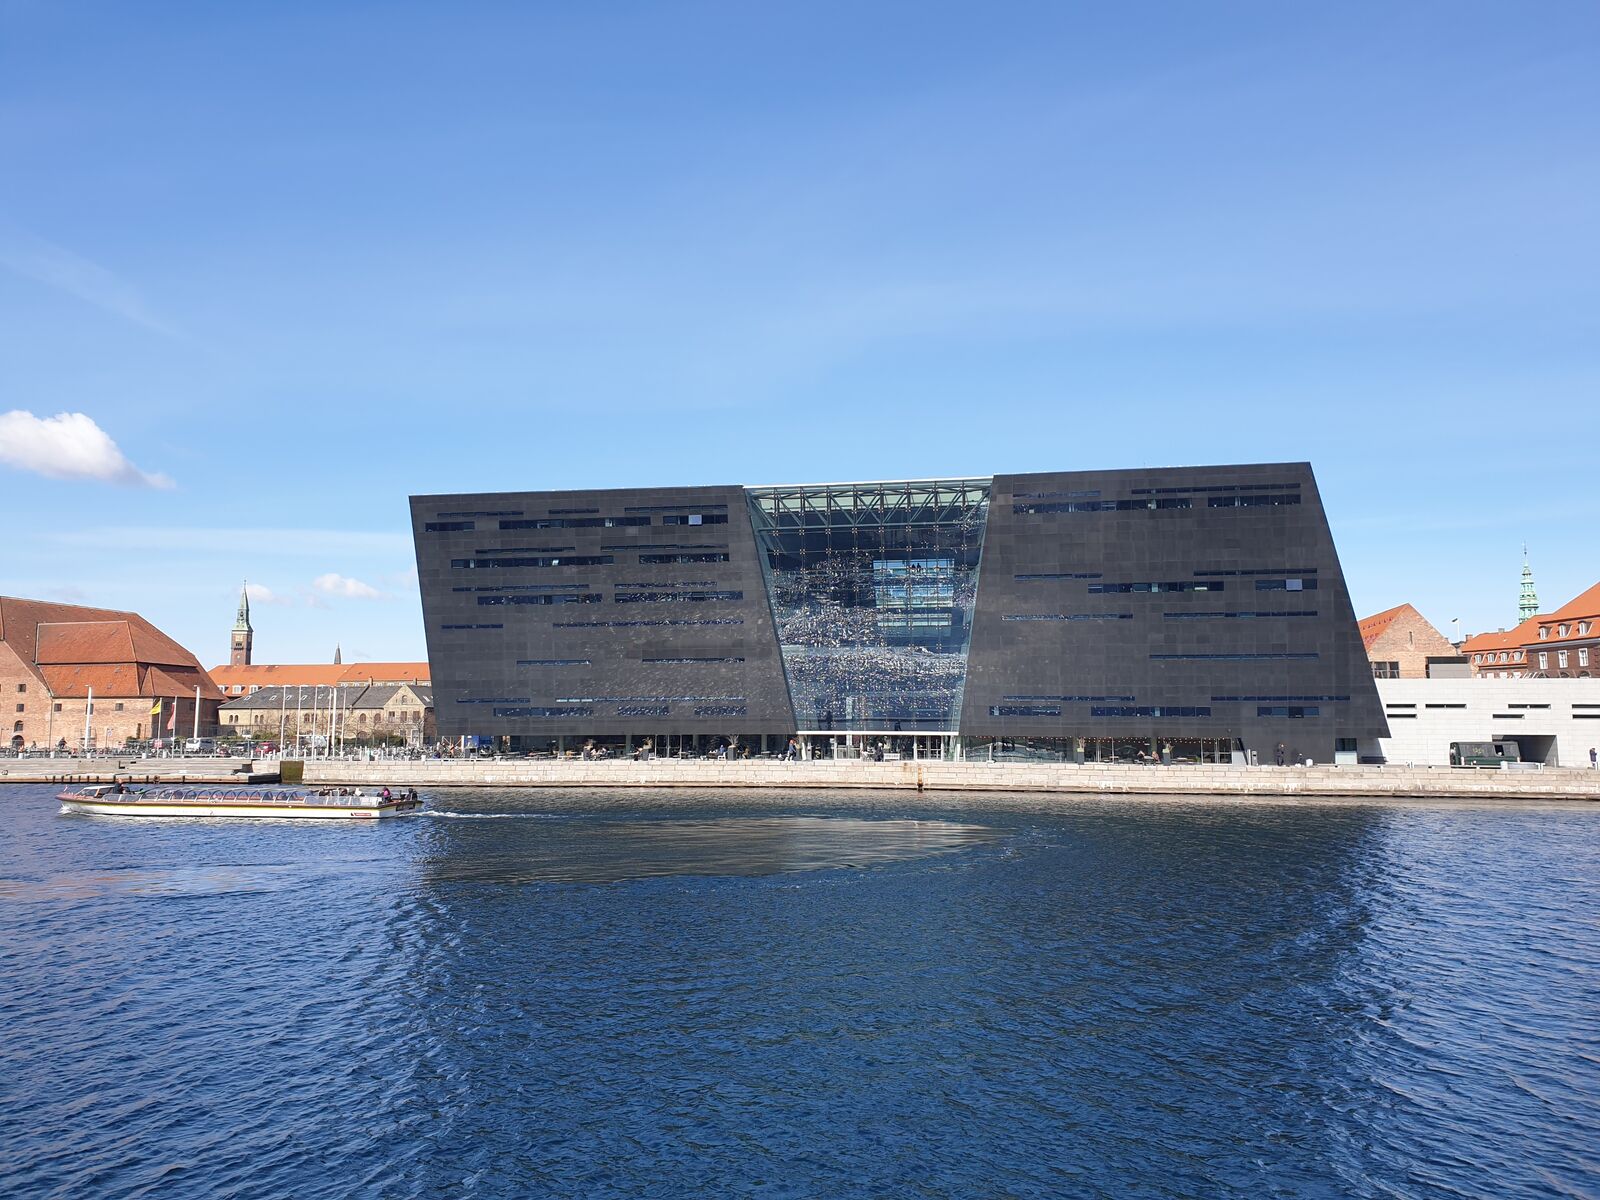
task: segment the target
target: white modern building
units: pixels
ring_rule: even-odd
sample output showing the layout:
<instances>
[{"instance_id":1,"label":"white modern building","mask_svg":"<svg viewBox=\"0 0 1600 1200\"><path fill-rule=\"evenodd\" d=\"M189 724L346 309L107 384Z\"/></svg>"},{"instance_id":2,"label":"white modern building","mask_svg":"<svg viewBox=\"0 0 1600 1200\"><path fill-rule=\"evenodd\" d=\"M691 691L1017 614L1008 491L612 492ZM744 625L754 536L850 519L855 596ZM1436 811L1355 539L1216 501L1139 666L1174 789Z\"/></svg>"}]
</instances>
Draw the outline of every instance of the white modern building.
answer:
<instances>
[{"instance_id":1,"label":"white modern building","mask_svg":"<svg viewBox=\"0 0 1600 1200\"><path fill-rule=\"evenodd\" d=\"M1570 768L1589 766L1590 748L1600 746L1600 679L1550 678L1477 678L1381 679L1376 681L1392 736L1360 747L1362 756L1381 755L1389 764L1449 765L1451 742L1515 741L1523 761Z\"/></svg>"}]
</instances>

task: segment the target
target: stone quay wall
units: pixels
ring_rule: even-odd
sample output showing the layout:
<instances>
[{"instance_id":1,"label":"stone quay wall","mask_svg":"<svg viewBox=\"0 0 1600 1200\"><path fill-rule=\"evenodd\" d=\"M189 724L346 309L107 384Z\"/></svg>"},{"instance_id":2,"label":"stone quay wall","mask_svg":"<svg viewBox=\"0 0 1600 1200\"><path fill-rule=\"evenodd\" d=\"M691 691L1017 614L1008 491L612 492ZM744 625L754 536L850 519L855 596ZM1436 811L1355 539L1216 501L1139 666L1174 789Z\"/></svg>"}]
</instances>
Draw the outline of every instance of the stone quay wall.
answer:
<instances>
[{"instance_id":1,"label":"stone quay wall","mask_svg":"<svg viewBox=\"0 0 1600 1200\"><path fill-rule=\"evenodd\" d=\"M1600 801L1600 772L1583 770L1505 771L1418 767L1303 767L1163 766L932 762L652 760L572 761L528 760L312 761L305 763L305 783L371 786L535 788L666 788L776 790L782 789L940 791L1239 797L1407 797ZM273 770L276 764L260 763L257 770Z\"/></svg>"}]
</instances>

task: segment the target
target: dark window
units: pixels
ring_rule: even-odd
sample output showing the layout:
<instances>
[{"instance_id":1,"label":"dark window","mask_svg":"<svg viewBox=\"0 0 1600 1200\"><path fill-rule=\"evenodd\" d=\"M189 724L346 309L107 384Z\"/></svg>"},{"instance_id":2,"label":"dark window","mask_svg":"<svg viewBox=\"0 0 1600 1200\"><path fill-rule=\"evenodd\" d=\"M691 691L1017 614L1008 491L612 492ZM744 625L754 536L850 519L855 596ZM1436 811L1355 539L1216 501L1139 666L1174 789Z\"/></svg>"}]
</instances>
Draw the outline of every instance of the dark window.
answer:
<instances>
[{"instance_id":1,"label":"dark window","mask_svg":"<svg viewBox=\"0 0 1600 1200\"><path fill-rule=\"evenodd\" d=\"M517 660L517 666L542 667L549 667L587 665L591 665L591 659L582 659L521 660Z\"/></svg>"},{"instance_id":2,"label":"dark window","mask_svg":"<svg viewBox=\"0 0 1600 1200\"><path fill-rule=\"evenodd\" d=\"M746 661L744 657L669 657L645 658L641 661L646 664L685 664L708 663L742 663Z\"/></svg>"},{"instance_id":3,"label":"dark window","mask_svg":"<svg viewBox=\"0 0 1600 1200\"><path fill-rule=\"evenodd\" d=\"M694 717L743 717L747 715L747 707L742 705L714 705L694 708Z\"/></svg>"},{"instance_id":4,"label":"dark window","mask_svg":"<svg viewBox=\"0 0 1600 1200\"><path fill-rule=\"evenodd\" d=\"M745 597L743 591L705 591L701 592L635 592L617 593L614 597L615 603L658 603L740 601Z\"/></svg>"},{"instance_id":5,"label":"dark window","mask_svg":"<svg viewBox=\"0 0 1600 1200\"><path fill-rule=\"evenodd\" d=\"M1081 613L1079 614L1009 614L1002 617L1002 621L1063 621L1086 620L1091 621L1132 619L1132 613Z\"/></svg>"},{"instance_id":6,"label":"dark window","mask_svg":"<svg viewBox=\"0 0 1600 1200\"><path fill-rule=\"evenodd\" d=\"M1098 498L1102 495L1100 489L1089 489L1085 490L1063 491L1032 493L1018 493L1013 496L1013 500L1048 500Z\"/></svg>"},{"instance_id":7,"label":"dark window","mask_svg":"<svg viewBox=\"0 0 1600 1200\"><path fill-rule=\"evenodd\" d=\"M637 513L670 512L680 513L691 509L697 512L720 511L726 511L729 506L724 503L699 503L695 504L670 504L656 505L624 506L624 512Z\"/></svg>"},{"instance_id":8,"label":"dark window","mask_svg":"<svg viewBox=\"0 0 1600 1200\"><path fill-rule=\"evenodd\" d=\"M1319 658L1318 653L1280 653L1165 653L1148 655L1150 659L1161 661L1265 661L1270 660L1313 661Z\"/></svg>"},{"instance_id":9,"label":"dark window","mask_svg":"<svg viewBox=\"0 0 1600 1200\"><path fill-rule=\"evenodd\" d=\"M604 600L600 593L592 593L519 595L511 596L493 595L477 596L478 606L509 605L539 605L543 606L574 603L598 603Z\"/></svg>"},{"instance_id":10,"label":"dark window","mask_svg":"<svg viewBox=\"0 0 1600 1200\"><path fill-rule=\"evenodd\" d=\"M1200 485L1129 489L1134 495L1208 493L1223 493L1300 490L1300 483L1270 483L1259 484Z\"/></svg>"},{"instance_id":11,"label":"dark window","mask_svg":"<svg viewBox=\"0 0 1600 1200\"><path fill-rule=\"evenodd\" d=\"M595 514L599 512L599 508L575 508L557 509L553 508L548 510L549 514L553 516L572 515Z\"/></svg>"},{"instance_id":12,"label":"dark window","mask_svg":"<svg viewBox=\"0 0 1600 1200\"><path fill-rule=\"evenodd\" d=\"M593 710L586 707L564 708L536 707L510 707L493 709L494 717L519 718L578 718L591 716Z\"/></svg>"},{"instance_id":13,"label":"dark window","mask_svg":"<svg viewBox=\"0 0 1600 1200\"><path fill-rule=\"evenodd\" d=\"M614 557L610 555L589 556L537 557L518 557L504 558L496 557L451 559L452 568L463 569L500 569L526 567L586 566L609 565L614 563Z\"/></svg>"},{"instance_id":14,"label":"dark window","mask_svg":"<svg viewBox=\"0 0 1600 1200\"><path fill-rule=\"evenodd\" d=\"M1062 709L1054 706L1009 704L989 706L989 714L993 717L1059 717Z\"/></svg>"},{"instance_id":15,"label":"dark window","mask_svg":"<svg viewBox=\"0 0 1600 1200\"><path fill-rule=\"evenodd\" d=\"M1169 581L1089 584L1086 591L1091 594L1131 593L1196 592L1213 592L1225 590L1225 584L1220 580L1193 580L1189 581Z\"/></svg>"},{"instance_id":16,"label":"dark window","mask_svg":"<svg viewBox=\"0 0 1600 1200\"><path fill-rule=\"evenodd\" d=\"M1207 499L1207 508L1256 507L1269 507L1299 505L1301 501L1300 494L1251 494L1220 496L1212 496Z\"/></svg>"},{"instance_id":17,"label":"dark window","mask_svg":"<svg viewBox=\"0 0 1600 1200\"><path fill-rule=\"evenodd\" d=\"M452 587L452 592L463 593L490 592L532 591L544 592L549 591L584 591L589 589L590 585L586 583L542 583L540 584L496 584Z\"/></svg>"},{"instance_id":18,"label":"dark window","mask_svg":"<svg viewBox=\"0 0 1600 1200\"><path fill-rule=\"evenodd\" d=\"M1266 619L1273 618L1318 617L1318 610L1257 610L1255 611L1212 611L1166 612L1162 614L1165 619L1185 620L1212 619Z\"/></svg>"},{"instance_id":19,"label":"dark window","mask_svg":"<svg viewBox=\"0 0 1600 1200\"><path fill-rule=\"evenodd\" d=\"M1287 568L1195 570L1191 573L1197 576L1238 576L1279 575L1285 576L1312 575L1319 573L1316 567L1292 567Z\"/></svg>"},{"instance_id":20,"label":"dark window","mask_svg":"<svg viewBox=\"0 0 1600 1200\"><path fill-rule=\"evenodd\" d=\"M618 717L655 717L668 715L670 710L668 705L619 705L616 711Z\"/></svg>"},{"instance_id":21,"label":"dark window","mask_svg":"<svg viewBox=\"0 0 1600 1200\"><path fill-rule=\"evenodd\" d=\"M1257 579L1254 582L1255 589L1262 591L1274 591L1279 590L1290 591L1317 590L1318 582L1316 578L1311 578L1289 577L1291 578L1279 578Z\"/></svg>"},{"instance_id":22,"label":"dark window","mask_svg":"<svg viewBox=\"0 0 1600 1200\"><path fill-rule=\"evenodd\" d=\"M1349 695L1243 695L1241 696L1211 696L1212 702L1349 702Z\"/></svg>"},{"instance_id":23,"label":"dark window","mask_svg":"<svg viewBox=\"0 0 1600 1200\"><path fill-rule=\"evenodd\" d=\"M467 520L465 521L445 521L427 522L424 526L425 532L454 532L471 531L475 529L475 522Z\"/></svg>"},{"instance_id":24,"label":"dark window","mask_svg":"<svg viewBox=\"0 0 1600 1200\"><path fill-rule=\"evenodd\" d=\"M19 713L25 712L25 707L26 707L24 703L18 703L15 707L15 711Z\"/></svg>"},{"instance_id":25,"label":"dark window","mask_svg":"<svg viewBox=\"0 0 1600 1200\"><path fill-rule=\"evenodd\" d=\"M729 519L727 514L700 513L667 515L662 518L663 525L695 526L719 524L727 524Z\"/></svg>"},{"instance_id":26,"label":"dark window","mask_svg":"<svg viewBox=\"0 0 1600 1200\"><path fill-rule=\"evenodd\" d=\"M24 683L20 683L16 685L16 691L19 693L25 693L27 689L27 685Z\"/></svg>"},{"instance_id":27,"label":"dark window","mask_svg":"<svg viewBox=\"0 0 1600 1200\"><path fill-rule=\"evenodd\" d=\"M725 553L703 553L697 554L680 553L676 554L643 554L639 556L639 563L647 565L684 564L723 562L729 561L729 555Z\"/></svg>"},{"instance_id":28,"label":"dark window","mask_svg":"<svg viewBox=\"0 0 1600 1200\"><path fill-rule=\"evenodd\" d=\"M1091 716L1098 717L1211 717L1211 709L1207 706L1091 706Z\"/></svg>"},{"instance_id":29,"label":"dark window","mask_svg":"<svg viewBox=\"0 0 1600 1200\"><path fill-rule=\"evenodd\" d=\"M1060 573L1045 573L1015 574L1013 578L1017 581L1039 581L1065 579L1095 579L1102 578L1102 573L1096 572L1062 572Z\"/></svg>"},{"instance_id":30,"label":"dark window","mask_svg":"<svg viewBox=\"0 0 1600 1200\"><path fill-rule=\"evenodd\" d=\"M503 624L445 624L440 627L444 630L496 630L503 629Z\"/></svg>"},{"instance_id":31,"label":"dark window","mask_svg":"<svg viewBox=\"0 0 1600 1200\"><path fill-rule=\"evenodd\" d=\"M1320 709L1316 706L1285 706L1281 705L1273 706L1257 706L1256 715L1260 717L1276 717L1295 718L1316 717L1320 715Z\"/></svg>"},{"instance_id":32,"label":"dark window","mask_svg":"<svg viewBox=\"0 0 1600 1200\"><path fill-rule=\"evenodd\" d=\"M623 703L652 703L685 702L746 704L746 697L688 695L604 695L585 697L557 697L558 702L564 704Z\"/></svg>"},{"instance_id":33,"label":"dark window","mask_svg":"<svg viewBox=\"0 0 1600 1200\"><path fill-rule=\"evenodd\" d=\"M713 626L742 625L745 621L741 618L712 618L710 619L676 619L564 622L555 623L554 628L625 628L671 626Z\"/></svg>"},{"instance_id":34,"label":"dark window","mask_svg":"<svg viewBox=\"0 0 1600 1200\"><path fill-rule=\"evenodd\" d=\"M1008 701L1044 701L1067 702L1131 702L1136 698L1131 695L1007 695L1002 698Z\"/></svg>"},{"instance_id":35,"label":"dark window","mask_svg":"<svg viewBox=\"0 0 1600 1200\"><path fill-rule=\"evenodd\" d=\"M1380 679L1400 679L1400 663L1396 661L1373 661L1371 664L1373 676Z\"/></svg>"},{"instance_id":36,"label":"dark window","mask_svg":"<svg viewBox=\"0 0 1600 1200\"><path fill-rule=\"evenodd\" d=\"M462 511L442 512L437 515L442 518L493 518L522 516L522 510L504 510L500 511Z\"/></svg>"},{"instance_id":37,"label":"dark window","mask_svg":"<svg viewBox=\"0 0 1600 1200\"><path fill-rule=\"evenodd\" d=\"M516 520L503 520L498 523L501 530L617 527L650 525L651 519L646 516L636 517L603 517L547 518Z\"/></svg>"},{"instance_id":38,"label":"dark window","mask_svg":"<svg viewBox=\"0 0 1600 1200\"><path fill-rule=\"evenodd\" d=\"M1151 499L1097 500L1014 504L1013 512L1020 515L1070 513L1084 513L1178 509L1190 509L1193 503L1187 498L1149 498Z\"/></svg>"}]
</instances>

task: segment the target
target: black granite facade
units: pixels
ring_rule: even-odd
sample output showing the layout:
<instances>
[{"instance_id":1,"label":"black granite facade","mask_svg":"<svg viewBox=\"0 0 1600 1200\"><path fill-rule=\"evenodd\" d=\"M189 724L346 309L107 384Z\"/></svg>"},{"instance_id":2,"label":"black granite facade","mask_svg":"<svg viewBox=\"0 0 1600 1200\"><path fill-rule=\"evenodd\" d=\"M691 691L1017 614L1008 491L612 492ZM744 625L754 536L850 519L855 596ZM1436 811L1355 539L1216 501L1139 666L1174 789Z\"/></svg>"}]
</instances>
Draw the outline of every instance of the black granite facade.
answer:
<instances>
[{"instance_id":1,"label":"black granite facade","mask_svg":"<svg viewBox=\"0 0 1600 1200\"><path fill-rule=\"evenodd\" d=\"M1387 735L1386 724L1310 465L1297 463L996 476L987 526L961 730L971 737L1092 739L1088 756L1128 755L1153 742L1188 757L1214 758L1218 740L1256 750L1262 763L1273 761L1280 742L1286 755L1332 762L1336 747L1354 751L1354 739Z\"/></svg>"},{"instance_id":2,"label":"black granite facade","mask_svg":"<svg viewBox=\"0 0 1600 1200\"><path fill-rule=\"evenodd\" d=\"M412 497L412 515L440 735L509 736L530 749L564 738L738 738L759 748L801 730L887 735L961 735L969 745L1090 759L1164 753L1201 761L1224 761L1238 748L1326 761L1387 729L1311 469L1305 463L999 476L977 479L744 490L740 486ZM780 593L782 648L769 589Z\"/></svg>"},{"instance_id":3,"label":"black granite facade","mask_svg":"<svg viewBox=\"0 0 1600 1200\"><path fill-rule=\"evenodd\" d=\"M743 489L736 487L690 488L420 496L411 499L423 609L440 735L515 736L524 747L539 748L561 736L789 734L795 728Z\"/></svg>"}]
</instances>

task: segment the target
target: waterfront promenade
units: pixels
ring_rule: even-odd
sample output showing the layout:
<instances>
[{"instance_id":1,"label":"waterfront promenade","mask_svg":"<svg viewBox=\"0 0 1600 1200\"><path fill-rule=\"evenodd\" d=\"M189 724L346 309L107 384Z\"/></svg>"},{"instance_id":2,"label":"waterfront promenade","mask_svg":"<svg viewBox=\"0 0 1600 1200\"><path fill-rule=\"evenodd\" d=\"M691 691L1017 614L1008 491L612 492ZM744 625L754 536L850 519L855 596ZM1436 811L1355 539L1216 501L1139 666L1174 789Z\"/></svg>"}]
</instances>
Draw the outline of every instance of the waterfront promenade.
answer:
<instances>
[{"instance_id":1,"label":"waterfront promenade","mask_svg":"<svg viewBox=\"0 0 1600 1200\"><path fill-rule=\"evenodd\" d=\"M1158 766L1040 763L811 761L664 759L649 760L569 761L511 759L333 760L308 760L303 768L305 784L437 788L598 788L980 792L1113 796L1183 796L1229 798L1361 797L1600 801L1600 772L1572 768L1514 772L1430 767L1316 767ZM0 782L109 781L113 775L138 782L258 784L278 778L278 763L270 760L97 758L92 760L26 759L0 762Z\"/></svg>"}]
</instances>

